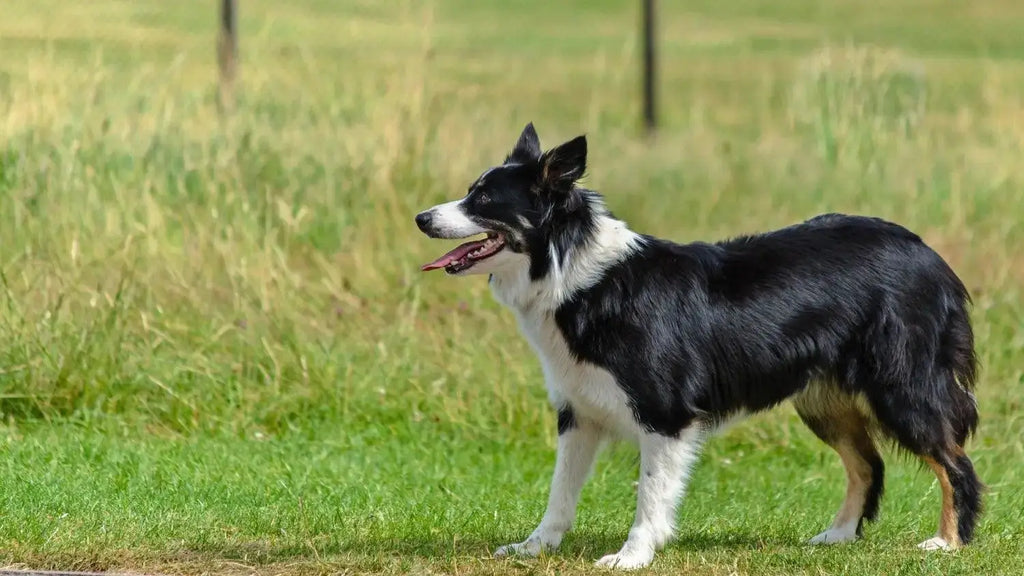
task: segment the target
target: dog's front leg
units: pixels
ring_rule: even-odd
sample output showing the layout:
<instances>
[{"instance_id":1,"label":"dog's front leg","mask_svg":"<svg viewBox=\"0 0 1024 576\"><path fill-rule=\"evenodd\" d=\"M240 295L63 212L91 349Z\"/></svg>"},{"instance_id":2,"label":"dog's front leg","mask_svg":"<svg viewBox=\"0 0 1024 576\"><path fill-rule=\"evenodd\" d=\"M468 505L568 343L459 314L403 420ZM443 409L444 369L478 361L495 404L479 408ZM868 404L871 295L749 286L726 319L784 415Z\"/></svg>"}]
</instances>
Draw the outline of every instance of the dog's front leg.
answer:
<instances>
[{"instance_id":1,"label":"dog's front leg","mask_svg":"<svg viewBox=\"0 0 1024 576\"><path fill-rule=\"evenodd\" d=\"M579 496L592 467L603 437L603 431L591 422L570 416L564 411L559 414L559 432L556 463L546 511L539 525L524 542L499 547L495 554L496 558L511 555L536 556L542 551L554 550L559 546L564 535L572 526L575 519Z\"/></svg>"},{"instance_id":2,"label":"dog's front leg","mask_svg":"<svg viewBox=\"0 0 1024 576\"><path fill-rule=\"evenodd\" d=\"M662 548L673 536L676 506L685 489L690 469L698 457L705 433L702 426L697 422L672 437L655 433L646 434L640 439L641 465L635 521L626 542L618 553L605 556L598 561L596 565L628 570L642 568L652 563L656 551Z\"/></svg>"}]
</instances>

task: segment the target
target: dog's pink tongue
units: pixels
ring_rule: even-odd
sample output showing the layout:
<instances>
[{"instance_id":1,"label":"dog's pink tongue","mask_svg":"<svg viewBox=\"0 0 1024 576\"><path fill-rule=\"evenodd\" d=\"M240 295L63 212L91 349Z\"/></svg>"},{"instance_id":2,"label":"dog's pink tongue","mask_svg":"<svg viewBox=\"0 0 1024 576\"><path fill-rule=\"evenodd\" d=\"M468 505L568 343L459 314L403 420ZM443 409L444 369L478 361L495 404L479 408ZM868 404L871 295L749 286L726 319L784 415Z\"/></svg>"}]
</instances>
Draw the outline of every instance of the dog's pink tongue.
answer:
<instances>
[{"instance_id":1,"label":"dog's pink tongue","mask_svg":"<svg viewBox=\"0 0 1024 576\"><path fill-rule=\"evenodd\" d=\"M484 243L483 241L474 241L462 244L434 261L430 263L426 264L421 267L421 271L428 271L443 268L451 263L459 261L472 251Z\"/></svg>"}]
</instances>

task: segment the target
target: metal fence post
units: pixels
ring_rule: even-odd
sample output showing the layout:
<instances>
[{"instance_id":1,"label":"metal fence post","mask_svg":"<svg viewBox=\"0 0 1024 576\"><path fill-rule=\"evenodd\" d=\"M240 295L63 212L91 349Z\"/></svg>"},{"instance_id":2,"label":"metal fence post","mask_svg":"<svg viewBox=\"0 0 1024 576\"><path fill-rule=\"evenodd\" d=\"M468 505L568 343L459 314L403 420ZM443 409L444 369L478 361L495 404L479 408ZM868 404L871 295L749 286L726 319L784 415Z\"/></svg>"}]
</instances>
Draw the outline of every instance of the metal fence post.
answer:
<instances>
[{"instance_id":1,"label":"metal fence post","mask_svg":"<svg viewBox=\"0 0 1024 576\"><path fill-rule=\"evenodd\" d=\"M232 110L234 106L234 86L237 74L238 64L237 21L237 0L221 0L220 7L220 23L217 47L219 70L219 106L222 113Z\"/></svg>"},{"instance_id":2,"label":"metal fence post","mask_svg":"<svg viewBox=\"0 0 1024 576\"><path fill-rule=\"evenodd\" d=\"M655 30L655 0L643 0L643 66L643 112L645 128L649 134L654 132L657 126L656 113L656 77Z\"/></svg>"}]
</instances>

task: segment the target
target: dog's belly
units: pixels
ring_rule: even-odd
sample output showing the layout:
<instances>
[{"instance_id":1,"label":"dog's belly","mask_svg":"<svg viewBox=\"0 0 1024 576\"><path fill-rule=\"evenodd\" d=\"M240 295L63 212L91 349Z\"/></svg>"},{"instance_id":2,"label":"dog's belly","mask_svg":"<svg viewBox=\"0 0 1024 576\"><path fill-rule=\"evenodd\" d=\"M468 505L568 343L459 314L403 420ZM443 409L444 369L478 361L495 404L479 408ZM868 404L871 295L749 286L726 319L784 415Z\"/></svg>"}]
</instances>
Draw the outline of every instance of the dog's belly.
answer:
<instances>
[{"instance_id":1,"label":"dog's belly","mask_svg":"<svg viewBox=\"0 0 1024 576\"><path fill-rule=\"evenodd\" d=\"M540 318L520 315L519 320L520 326L541 361L550 402L555 408L570 407L576 417L586 419L621 437L634 439L639 437L640 429L629 403L629 399L622 387L618 385L613 375L605 369L573 357L559 329L550 315L544 314Z\"/></svg>"}]
</instances>

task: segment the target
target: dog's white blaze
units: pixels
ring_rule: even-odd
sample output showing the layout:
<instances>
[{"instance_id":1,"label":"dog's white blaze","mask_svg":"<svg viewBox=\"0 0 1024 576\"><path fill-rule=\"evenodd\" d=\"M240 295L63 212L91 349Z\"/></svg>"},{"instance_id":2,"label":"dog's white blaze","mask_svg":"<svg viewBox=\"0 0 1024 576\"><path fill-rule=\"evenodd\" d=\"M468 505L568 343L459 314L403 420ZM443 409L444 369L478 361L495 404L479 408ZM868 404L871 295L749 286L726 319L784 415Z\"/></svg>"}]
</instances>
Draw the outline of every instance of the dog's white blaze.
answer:
<instances>
[{"instance_id":1,"label":"dog's white blaze","mask_svg":"<svg viewBox=\"0 0 1024 576\"><path fill-rule=\"evenodd\" d=\"M440 236L452 238L462 238L488 232L488 231L471 220L462 209L462 199L434 206L431 210L434 227Z\"/></svg>"},{"instance_id":2,"label":"dog's white blaze","mask_svg":"<svg viewBox=\"0 0 1024 576\"><path fill-rule=\"evenodd\" d=\"M634 569L648 566L653 560L656 551L662 548L674 535L676 506L684 493L692 466L697 460L707 432L704 424L698 422L683 430L675 437L668 437L658 434L645 434L640 440L641 466L635 521L626 541L619 552L601 558L596 565L622 569Z\"/></svg>"}]
</instances>

